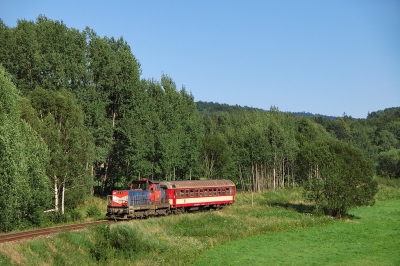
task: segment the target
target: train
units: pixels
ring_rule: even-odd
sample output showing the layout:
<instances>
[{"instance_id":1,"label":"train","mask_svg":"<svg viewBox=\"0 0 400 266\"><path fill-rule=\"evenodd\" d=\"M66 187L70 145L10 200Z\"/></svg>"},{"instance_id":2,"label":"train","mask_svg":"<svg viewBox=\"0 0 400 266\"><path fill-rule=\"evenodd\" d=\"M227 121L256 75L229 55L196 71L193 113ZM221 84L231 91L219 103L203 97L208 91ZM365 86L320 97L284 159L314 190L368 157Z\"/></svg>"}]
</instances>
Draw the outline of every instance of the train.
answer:
<instances>
[{"instance_id":1,"label":"train","mask_svg":"<svg viewBox=\"0 0 400 266\"><path fill-rule=\"evenodd\" d=\"M219 209L235 202L236 188L235 184L230 180L203 180L157 181L144 178L138 180L133 180L128 190L113 190L111 195L107 195L107 216L109 219L122 220L126 220L138 218L146 218L150 216L165 216L171 214L181 214L187 212L200 211L212 209Z\"/></svg>"}]
</instances>

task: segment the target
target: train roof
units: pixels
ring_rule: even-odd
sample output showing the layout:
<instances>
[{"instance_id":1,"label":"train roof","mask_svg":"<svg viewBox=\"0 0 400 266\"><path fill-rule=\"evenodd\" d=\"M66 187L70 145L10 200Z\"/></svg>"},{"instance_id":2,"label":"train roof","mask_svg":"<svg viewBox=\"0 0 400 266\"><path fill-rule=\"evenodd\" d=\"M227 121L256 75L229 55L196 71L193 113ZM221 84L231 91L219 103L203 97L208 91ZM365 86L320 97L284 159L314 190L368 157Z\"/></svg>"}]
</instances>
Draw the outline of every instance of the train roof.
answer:
<instances>
[{"instance_id":1,"label":"train roof","mask_svg":"<svg viewBox=\"0 0 400 266\"><path fill-rule=\"evenodd\" d=\"M168 186L166 187L168 188L187 188L208 187L218 187L235 186L233 182L230 180L187 180L183 181L160 181L160 185Z\"/></svg>"},{"instance_id":2,"label":"train roof","mask_svg":"<svg viewBox=\"0 0 400 266\"><path fill-rule=\"evenodd\" d=\"M160 183L161 182L157 180L143 179L138 179L140 180L132 180L132 182L130 183L136 184L140 184L148 182L156 184Z\"/></svg>"}]
</instances>

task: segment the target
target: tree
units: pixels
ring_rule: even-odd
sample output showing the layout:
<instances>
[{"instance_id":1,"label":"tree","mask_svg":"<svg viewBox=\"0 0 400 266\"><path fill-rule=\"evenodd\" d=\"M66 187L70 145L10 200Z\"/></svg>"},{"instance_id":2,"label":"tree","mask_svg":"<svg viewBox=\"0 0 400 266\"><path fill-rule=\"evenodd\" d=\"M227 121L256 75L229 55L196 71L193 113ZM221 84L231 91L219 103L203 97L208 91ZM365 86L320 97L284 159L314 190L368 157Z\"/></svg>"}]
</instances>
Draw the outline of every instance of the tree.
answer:
<instances>
[{"instance_id":1,"label":"tree","mask_svg":"<svg viewBox=\"0 0 400 266\"><path fill-rule=\"evenodd\" d=\"M75 96L66 90L54 91L37 88L30 93L30 99L33 109L32 111L27 110L22 114L23 118L39 133L46 143L50 151L50 163L46 170L47 174L53 181L54 203L55 210L59 211L59 200L61 200L61 211L64 212L64 206L75 207L85 199L91 192L93 184L89 166L93 160L94 148L92 136L83 125L83 112L80 106L76 102Z\"/></svg>"},{"instance_id":2,"label":"tree","mask_svg":"<svg viewBox=\"0 0 400 266\"><path fill-rule=\"evenodd\" d=\"M231 156L231 151L224 136L219 133L218 134L206 136L203 142L203 146L201 155L202 157L203 165L204 177L210 179L221 179L228 178L227 174L227 170L230 164Z\"/></svg>"},{"instance_id":3,"label":"tree","mask_svg":"<svg viewBox=\"0 0 400 266\"><path fill-rule=\"evenodd\" d=\"M90 92L91 97L98 98L95 105L84 105L89 112L90 119L93 123L87 125L96 138L96 168L97 176L100 180L102 184L102 192L104 193L107 186L112 187L114 183L119 181L131 173L133 165L130 156L132 149L126 150L128 142L132 140L131 134L136 133L133 129L137 124L140 124L137 111L144 106L143 110L147 110L143 95L143 88L139 78L141 73L140 64L133 55L128 44L121 38L117 40L105 37L103 38L98 37L94 31L86 29L88 45L87 49L88 71L90 75L91 84L92 88L86 90ZM82 95L86 94L85 90Z\"/></svg>"},{"instance_id":4,"label":"tree","mask_svg":"<svg viewBox=\"0 0 400 266\"><path fill-rule=\"evenodd\" d=\"M378 174L384 177L395 178L400 178L400 149L390 149L389 151L383 152L380 153L378 159Z\"/></svg>"},{"instance_id":5,"label":"tree","mask_svg":"<svg viewBox=\"0 0 400 266\"><path fill-rule=\"evenodd\" d=\"M374 167L373 162L365 157L361 150L347 143L333 139L323 139L316 142L315 145L308 145L308 155L302 157L308 167L305 171L300 174L308 178L302 182L305 193L307 199L315 202L317 209L324 209L327 214L337 217L343 216L349 208L365 205L374 205L374 195L378 192L377 181L373 179Z\"/></svg>"},{"instance_id":6,"label":"tree","mask_svg":"<svg viewBox=\"0 0 400 266\"><path fill-rule=\"evenodd\" d=\"M186 91L185 87L182 87L180 94L180 108L183 110L177 114L181 117L179 119L181 122L181 128L183 135L183 139L181 140L180 151L180 156L182 163L178 171L180 172L179 176L180 176L184 179L191 179L195 175L199 176L201 171L199 162L200 156L201 142L203 138L204 130L201 118L196 108L196 105L194 101L194 96Z\"/></svg>"},{"instance_id":7,"label":"tree","mask_svg":"<svg viewBox=\"0 0 400 266\"><path fill-rule=\"evenodd\" d=\"M42 222L43 211L47 209L50 205L50 196L48 188L48 180L45 173L46 168L49 162L49 153L46 145L37 133L24 121L20 117L20 111L18 108L18 102L20 98L14 85L10 82L8 73L0 65L0 231L8 231L23 224L28 225L32 224L38 225Z\"/></svg>"}]
</instances>

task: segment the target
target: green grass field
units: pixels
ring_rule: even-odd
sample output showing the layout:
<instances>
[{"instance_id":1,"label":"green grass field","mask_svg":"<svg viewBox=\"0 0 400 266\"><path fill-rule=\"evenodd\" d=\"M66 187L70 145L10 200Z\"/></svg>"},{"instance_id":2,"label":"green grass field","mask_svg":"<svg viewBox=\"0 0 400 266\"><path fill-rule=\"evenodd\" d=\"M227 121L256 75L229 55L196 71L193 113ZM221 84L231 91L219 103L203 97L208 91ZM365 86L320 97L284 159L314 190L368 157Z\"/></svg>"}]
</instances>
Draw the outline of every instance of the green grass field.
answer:
<instances>
[{"instance_id":1,"label":"green grass field","mask_svg":"<svg viewBox=\"0 0 400 266\"><path fill-rule=\"evenodd\" d=\"M350 211L352 218L324 226L293 230L287 232L273 233L237 241L233 241L210 250L199 259L194 265L400 265L400 200L395 200L377 202L373 207L363 207Z\"/></svg>"}]
</instances>

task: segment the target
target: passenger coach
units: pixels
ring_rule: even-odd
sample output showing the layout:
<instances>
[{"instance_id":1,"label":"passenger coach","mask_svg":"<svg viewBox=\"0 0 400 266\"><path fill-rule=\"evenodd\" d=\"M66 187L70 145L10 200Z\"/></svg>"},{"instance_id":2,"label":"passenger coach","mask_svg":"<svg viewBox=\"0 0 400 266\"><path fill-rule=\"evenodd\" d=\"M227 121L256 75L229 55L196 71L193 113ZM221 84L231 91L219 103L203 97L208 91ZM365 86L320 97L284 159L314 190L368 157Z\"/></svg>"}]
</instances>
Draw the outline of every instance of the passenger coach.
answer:
<instances>
[{"instance_id":1,"label":"passenger coach","mask_svg":"<svg viewBox=\"0 0 400 266\"><path fill-rule=\"evenodd\" d=\"M190 181L161 181L160 186L165 189L170 206L171 211L178 213L185 211L185 210L190 211L198 210L206 208L220 208L235 202L235 184L229 180L194 180Z\"/></svg>"}]
</instances>

